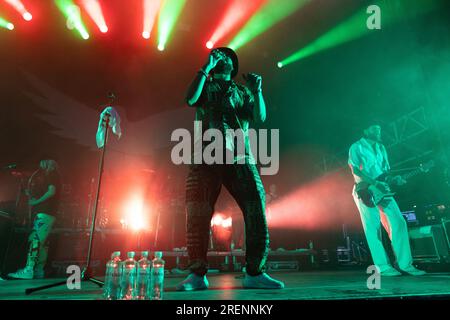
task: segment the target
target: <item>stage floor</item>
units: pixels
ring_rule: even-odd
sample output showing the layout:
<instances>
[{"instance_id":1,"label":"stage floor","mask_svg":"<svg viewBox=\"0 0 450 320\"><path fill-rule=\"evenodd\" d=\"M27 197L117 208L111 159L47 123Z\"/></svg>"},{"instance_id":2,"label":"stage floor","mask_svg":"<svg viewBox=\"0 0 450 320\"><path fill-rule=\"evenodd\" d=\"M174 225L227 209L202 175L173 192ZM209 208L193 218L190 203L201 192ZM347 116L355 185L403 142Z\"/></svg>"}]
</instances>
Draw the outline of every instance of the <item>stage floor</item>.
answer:
<instances>
[{"instance_id":1,"label":"stage floor","mask_svg":"<svg viewBox=\"0 0 450 320\"><path fill-rule=\"evenodd\" d=\"M381 279L381 290L368 290L367 285L367 275L362 271L279 272L275 272L271 274L278 279L285 281L286 288L282 290L267 290L241 289L242 274L238 273L215 274L208 276L210 284L210 289L206 291L186 292L177 292L174 288L177 283L185 277L181 275L168 275L165 280L165 300L314 300L361 299L422 298L450 299L450 273L432 273L419 277L406 276ZM26 296L24 292L26 288L49 284L62 279L47 279L43 280L12 280L0 281L0 300L7 300L102 300L101 291L94 283L82 283L82 290L69 290L64 286L45 290Z\"/></svg>"}]
</instances>

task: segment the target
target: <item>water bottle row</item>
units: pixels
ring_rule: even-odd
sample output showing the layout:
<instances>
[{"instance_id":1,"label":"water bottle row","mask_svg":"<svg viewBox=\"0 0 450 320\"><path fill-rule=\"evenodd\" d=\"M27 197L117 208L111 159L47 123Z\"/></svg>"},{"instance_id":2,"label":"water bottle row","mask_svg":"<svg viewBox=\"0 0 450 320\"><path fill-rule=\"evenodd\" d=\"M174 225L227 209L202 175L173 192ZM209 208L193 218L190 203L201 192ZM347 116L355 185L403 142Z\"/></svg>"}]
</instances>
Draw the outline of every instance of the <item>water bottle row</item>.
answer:
<instances>
[{"instance_id":1,"label":"water bottle row","mask_svg":"<svg viewBox=\"0 0 450 320\"><path fill-rule=\"evenodd\" d=\"M162 252L155 252L155 256L153 260L148 260L148 251L141 252L141 257L139 261L135 261L135 252L128 252L126 260L122 261L120 258L121 253L117 251L112 253L111 260L106 263L106 270L103 295L105 299L110 300L163 300L164 270L164 260L162 260Z\"/></svg>"}]
</instances>

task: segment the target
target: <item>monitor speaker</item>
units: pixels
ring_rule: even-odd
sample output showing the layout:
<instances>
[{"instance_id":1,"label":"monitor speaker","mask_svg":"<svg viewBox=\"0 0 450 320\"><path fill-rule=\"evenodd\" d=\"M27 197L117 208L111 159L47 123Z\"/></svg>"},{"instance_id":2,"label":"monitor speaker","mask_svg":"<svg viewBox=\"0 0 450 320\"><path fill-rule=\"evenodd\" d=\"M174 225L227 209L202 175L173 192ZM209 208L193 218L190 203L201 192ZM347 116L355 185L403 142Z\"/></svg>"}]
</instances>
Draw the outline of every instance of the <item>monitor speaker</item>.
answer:
<instances>
[{"instance_id":1,"label":"monitor speaker","mask_svg":"<svg viewBox=\"0 0 450 320\"><path fill-rule=\"evenodd\" d=\"M449 257L450 255L444 228L441 224L413 228L409 230L409 234L412 254L414 262L425 262L444 263L450 261Z\"/></svg>"}]
</instances>

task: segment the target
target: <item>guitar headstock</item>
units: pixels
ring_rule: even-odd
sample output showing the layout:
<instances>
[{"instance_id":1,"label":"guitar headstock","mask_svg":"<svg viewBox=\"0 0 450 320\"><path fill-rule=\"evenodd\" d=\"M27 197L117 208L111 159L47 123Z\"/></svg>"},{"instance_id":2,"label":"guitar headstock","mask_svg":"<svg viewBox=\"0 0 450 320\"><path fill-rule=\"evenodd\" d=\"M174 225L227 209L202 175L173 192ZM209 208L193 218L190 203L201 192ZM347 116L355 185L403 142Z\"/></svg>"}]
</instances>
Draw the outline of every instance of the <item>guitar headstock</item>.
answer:
<instances>
[{"instance_id":1,"label":"guitar headstock","mask_svg":"<svg viewBox=\"0 0 450 320\"><path fill-rule=\"evenodd\" d=\"M428 161L428 162L424 164L420 164L420 170L421 172L425 172L426 173L430 171L430 169L434 167L435 165L435 161L433 160L432 160Z\"/></svg>"}]
</instances>

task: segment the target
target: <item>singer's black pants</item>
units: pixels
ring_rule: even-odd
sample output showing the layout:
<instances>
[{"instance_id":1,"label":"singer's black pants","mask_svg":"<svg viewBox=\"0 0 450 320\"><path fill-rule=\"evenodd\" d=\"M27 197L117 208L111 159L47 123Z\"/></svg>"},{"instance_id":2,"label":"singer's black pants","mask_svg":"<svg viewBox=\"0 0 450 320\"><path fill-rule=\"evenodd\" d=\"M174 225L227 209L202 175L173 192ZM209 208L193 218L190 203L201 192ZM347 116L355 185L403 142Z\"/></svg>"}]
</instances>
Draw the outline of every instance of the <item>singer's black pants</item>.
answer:
<instances>
[{"instance_id":1,"label":"singer's black pants","mask_svg":"<svg viewBox=\"0 0 450 320\"><path fill-rule=\"evenodd\" d=\"M223 184L237 202L244 215L246 238L246 272L250 275L257 275L264 272L269 245L269 236L265 213L265 191L256 166L252 164L238 164L212 165L201 164L197 165L191 165L187 180L186 204L187 210L187 246L189 257L189 267L191 271L201 276L205 275L208 269L207 258L210 224L216 202Z\"/></svg>"}]
</instances>

